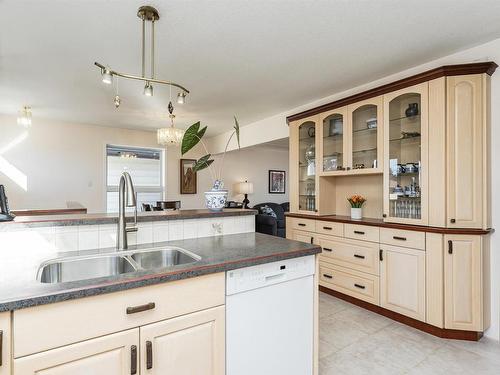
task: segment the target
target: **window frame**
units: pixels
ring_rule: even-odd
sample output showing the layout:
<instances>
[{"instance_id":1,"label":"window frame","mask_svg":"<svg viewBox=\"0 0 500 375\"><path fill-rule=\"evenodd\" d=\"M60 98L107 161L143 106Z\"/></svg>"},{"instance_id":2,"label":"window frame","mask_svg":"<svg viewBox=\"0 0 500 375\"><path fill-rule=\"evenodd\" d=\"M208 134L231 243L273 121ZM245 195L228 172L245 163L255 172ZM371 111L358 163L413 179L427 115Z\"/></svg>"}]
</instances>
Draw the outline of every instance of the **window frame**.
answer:
<instances>
[{"instance_id":1,"label":"window frame","mask_svg":"<svg viewBox=\"0 0 500 375\"><path fill-rule=\"evenodd\" d=\"M143 187L134 185L136 193L160 193L162 199L164 200L166 196L166 172L165 170L167 153L165 149L163 148L140 146L111 143L104 143L104 148L104 212L109 213L108 210L108 193L113 192L119 192L119 186L108 185L108 147L114 147L135 149L152 150L160 153L160 187ZM140 212L140 207L137 208Z\"/></svg>"}]
</instances>

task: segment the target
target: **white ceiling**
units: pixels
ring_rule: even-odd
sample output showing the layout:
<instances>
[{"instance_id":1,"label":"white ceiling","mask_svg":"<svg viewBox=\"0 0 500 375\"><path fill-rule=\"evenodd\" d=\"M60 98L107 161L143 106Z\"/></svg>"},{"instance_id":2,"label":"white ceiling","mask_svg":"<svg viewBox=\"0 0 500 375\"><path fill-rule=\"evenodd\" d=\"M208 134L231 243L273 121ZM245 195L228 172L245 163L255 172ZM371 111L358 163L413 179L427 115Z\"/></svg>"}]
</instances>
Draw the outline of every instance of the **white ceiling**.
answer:
<instances>
[{"instance_id":1,"label":"white ceiling","mask_svg":"<svg viewBox=\"0 0 500 375\"><path fill-rule=\"evenodd\" d=\"M236 114L244 125L288 109L483 42L500 37L500 0L426 0L412 1L390 0L331 0L327 1L231 0L155 0L148 3L158 8L162 18L157 25L157 77L182 83L192 91L185 106L177 108L178 123L185 126L199 119L208 126L210 135L217 134L232 127L232 115ZM34 117L42 117L118 127L155 129L166 122L168 89L156 86L154 98L143 97L141 83L120 81L120 92L124 102L119 110L113 109L113 89L102 84L94 61L102 62L117 70L132 73L140 73L140 22L136 16L136 9L147 1L127 0L0 0L0 113L15 113L24 104L32 105Z\"/></svg>"}]
</instances>

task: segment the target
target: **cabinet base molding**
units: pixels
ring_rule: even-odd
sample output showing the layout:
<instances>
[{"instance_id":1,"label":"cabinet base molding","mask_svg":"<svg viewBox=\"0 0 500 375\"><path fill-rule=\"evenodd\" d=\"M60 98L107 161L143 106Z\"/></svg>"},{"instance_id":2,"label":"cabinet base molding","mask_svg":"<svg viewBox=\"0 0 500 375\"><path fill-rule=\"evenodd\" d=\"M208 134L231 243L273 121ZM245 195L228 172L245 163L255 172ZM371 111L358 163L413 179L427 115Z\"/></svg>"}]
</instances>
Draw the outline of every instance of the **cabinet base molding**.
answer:
<instances>
[{"instance_id":1,"label":"cabinet base molding","mask_svg":"<svg viewBox=\"0 0 500 375\"><path fill-rule=\"evenodd\" d=\"M483 332L456 330L440 328L429 324L406 316L367 302L358 299L322 286L318 286L320 291L340 299L368 310L384 316L393 320L441 338L450 339L472 341L478 341L483 336Z\"/></svg>"}]
</instances>

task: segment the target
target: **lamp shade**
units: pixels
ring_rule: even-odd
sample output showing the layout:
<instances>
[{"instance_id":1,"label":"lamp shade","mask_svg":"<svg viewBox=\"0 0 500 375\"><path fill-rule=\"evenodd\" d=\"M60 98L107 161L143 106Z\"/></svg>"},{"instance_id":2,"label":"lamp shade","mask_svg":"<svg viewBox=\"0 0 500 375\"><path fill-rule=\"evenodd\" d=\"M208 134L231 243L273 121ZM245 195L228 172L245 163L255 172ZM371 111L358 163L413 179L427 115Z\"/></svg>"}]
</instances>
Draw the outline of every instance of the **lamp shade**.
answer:
<instances>
[{"instance_id":1,"label":"lamp shade","mask_svg":"<svg viewBox=\"0 0 500 375\"><path fill-rule=\"evenodd\" d=\"M245 181L246 182L241 182L237 184L236 185L236 191L240 194L252 194L253 192L253 183Z\"/></svg>"}]
</instances>

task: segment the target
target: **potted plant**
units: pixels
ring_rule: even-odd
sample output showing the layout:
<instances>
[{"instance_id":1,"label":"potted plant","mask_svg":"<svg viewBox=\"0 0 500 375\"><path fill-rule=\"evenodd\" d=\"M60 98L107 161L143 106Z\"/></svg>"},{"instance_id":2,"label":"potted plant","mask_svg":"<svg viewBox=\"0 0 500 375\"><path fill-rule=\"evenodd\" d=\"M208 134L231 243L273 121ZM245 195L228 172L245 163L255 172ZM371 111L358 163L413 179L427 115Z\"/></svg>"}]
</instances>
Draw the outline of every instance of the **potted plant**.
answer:
<instances>
[{"instance_id":1,"label":"potted plant","mask_svg":"<svg viewBox=\"0 0 500 375\"><path fill-rule=\"evenodd\" d=\"M347 199L351 206L351 218L354 219L361 219L362 217L362 207L365 202L366 202L366 198L360 195L352 195L351 197L347 198Z\"/></svg>"},{"instance_id":2,"label":"potted plant","mask_svg":"<svg viewBox=\"0 0 500 375\"><path fill-rule=\"evenodd\" d=\"M222 180L222 175L225 156L231 140L235 135L239 150L240 148L240 129L238 121L236 117L234 117L235 124L233 128L234 130L231 134L228 140L221 159L219 168L217 169L212 165L214 161L205 144L202 139L207 130L206 126L202 128L201 127L200 121L190 126L186 131L183 137L181 145L181 154L184 155L200 142L205 150L206 154L197 160L193 167L193 173L208 168L210 171L211 175L214 182L211 190L205 192L205 201L208 209L214 211L222 211L227 200L228 190L224 188L224 184Z\"/></svg>"}]
</instances>

